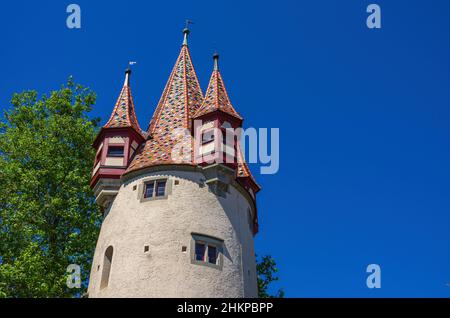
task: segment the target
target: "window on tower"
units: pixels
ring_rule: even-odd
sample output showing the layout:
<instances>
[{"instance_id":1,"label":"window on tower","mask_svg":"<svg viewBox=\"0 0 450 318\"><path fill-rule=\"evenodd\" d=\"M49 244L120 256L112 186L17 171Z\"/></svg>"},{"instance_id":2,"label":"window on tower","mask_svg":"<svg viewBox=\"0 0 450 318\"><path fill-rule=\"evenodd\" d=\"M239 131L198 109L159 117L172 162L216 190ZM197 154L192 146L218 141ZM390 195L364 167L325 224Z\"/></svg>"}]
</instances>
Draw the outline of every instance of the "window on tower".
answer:
<instances>
[{"instance_id":1,"label":"window on tower","mask_svg":"<svg viewBox=\"0 0 450 318\"><path fill-rule=\"evenodd\" d=\"M154 189L154 182L149 182L151 183L147 183L145 189L145 198L149 198L153 197Z\"/></svg>"},{"instance_id":2,"label":"window on tower","mask_svg":"<svg viewBox=\"0 0 450 318\"><path fill-rule=\"evenodd\" d=\"M200 242L196 242L195 245L195 259L198 261L204 261L205 259L205 255L206 247L204 243Z\"/></svg>"},{"instance_id":3,"label":"window on tower","mask_svg":"<svg viewBox=\"0 0 450 318\"><path fill-rule=\"evenodd\" d=\"M143 189L141 193L143 193L142 199L157 199L166 198L168 194L168 180L162 179L163 180L159 179L155 180L145 181Z\"/></svg>"},{"instance_id":4,"label":"window on tower","mask_svg":"<svg viewBox=\"0 0 450 318\"><path fill-rule=\"evenodd\" d=\"M197 234L192 234L193 241L192 242L192 258L191 263L199 265L204 265L218 269L222 269L223 263L223 241L219 239L213 237Z\"/></svg>"},{"instance_id":5,"label":"window on tower","mask_svg":"<svg viewBox=\"0 0 450 318\"><path fill-rule=\"evenodd\" d=\"M111 146L109 147L108 148L108 157L123 157L124 155L124 147L122 146Z\"/></svg>"},{"instance_id":6,"label":"window on tower","mask_svg":"<svg viewBox=\"0 0 450 318\"><path fill-rule=\"evenodd\" d=\"M164 180L160 181L157 181L156 184L156 190L155 194L157 197L161 197L165 196L166 181Z\"/></svg>"},{"instance_id":7,"label":"window on tower","mask_svg":"<svg viewBox=\"0 0 450 318\"><path fill-rule=\"evenodd\" d=\"M217 262L217 248L213 245L208 245L208 262L211 264L216 264Z\"/></svg>"},{"instance_id":8,"label":"window on tower","mask_svg":"<svg viewBox=\"0 0 450 318\"><path fill-rule=\"evenodd\" d=\"M114 247L110 246L106 249L104 256L103 265L103 269L101 277L100 288L101 289L103 289L107 287L109 283L110 274L112 262L113 254L113 248Z\"/></svg>"}]
</instances>

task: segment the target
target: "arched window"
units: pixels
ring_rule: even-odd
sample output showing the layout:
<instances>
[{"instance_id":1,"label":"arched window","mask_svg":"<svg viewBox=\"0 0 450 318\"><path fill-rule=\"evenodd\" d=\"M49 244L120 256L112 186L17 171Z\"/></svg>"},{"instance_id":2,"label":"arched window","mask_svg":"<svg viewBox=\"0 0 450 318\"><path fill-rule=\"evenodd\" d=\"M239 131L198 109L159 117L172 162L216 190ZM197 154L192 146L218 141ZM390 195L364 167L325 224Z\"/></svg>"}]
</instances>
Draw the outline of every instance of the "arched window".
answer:
<instances>
[{"instance_id":1,"label":"arched window","mask_svg":"<svg viewBox=\"0 0 450 318\"><path fill-rule=\"evenodd\" d=\"M106 288L108 286L111 268L112 261L113 255L113 248L114 247L110 246L106 249L103 262L103 268L102 272L100 289Z\"/></svg>"}]
</instances>

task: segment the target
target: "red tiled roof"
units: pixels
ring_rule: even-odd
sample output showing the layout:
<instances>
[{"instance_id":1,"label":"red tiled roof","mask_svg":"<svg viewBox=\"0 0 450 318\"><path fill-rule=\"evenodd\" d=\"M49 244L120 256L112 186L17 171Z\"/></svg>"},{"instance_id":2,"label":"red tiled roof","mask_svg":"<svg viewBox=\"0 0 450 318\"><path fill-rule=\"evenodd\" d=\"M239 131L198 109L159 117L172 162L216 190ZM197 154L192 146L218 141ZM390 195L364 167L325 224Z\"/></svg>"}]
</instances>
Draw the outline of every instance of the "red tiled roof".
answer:
<instances>
[{"instance_id":1,"label":"red tiled roof","mask_svg":"<svg viewBox=\"0 0 450 318\"><path fill-rule=\"evenodd\" d=\"M104 126L104 128L125 128L130 127L136 130L140 134L142 134L142 131L140 127L136 116L133 98L132 96L131 89L128 82L129 71L127 71L127 77L118 99L113 110L109 120Z\"/></svg>"},{"instance_id":2,"label":"red tiled roof","mask_svg":"<svg viewBox=\"0 0 450 318\"><path fill-rule=\"evenodd\" d=\"M203 95L192 61L187 44L183 45L175 65L151 120L148 129L148 133L150 138L136 156L128 168L127 172L154 165L176 163L171 158L173 148L180 141L171 134L176 129L186 129L190 130L192 118L199 108L203 101ZM193 164L192 156L189 161L184 163Z\"/></svg>"},{"instance_id":3,"label":"red tiled roof","mask_svg":"<svg viewBox=\"0 0 450 318\"><path fill-rule=\"evenodd\" d=\"M205 97L203 104L193 117L198 117L215 111L220 110L242 120L242 118L237 112L232 105L228 96L223 79L219 70L218 69L213 71L209 84Z\"/></svg>"},{"instance_id":4,"label":"red tiled roof","mask_svg":"<svg viewBox=\"0 0 450 318\"><path fill-rule=\"evenodd\" d=\"M180 164L195 165L192 152L187 154L187 158L181 162L172 158L172 152L182 139L172 135L175 129L184 130L189 137L193 118L218 110L222 111L242 120L241 116L237 113L230 101L221 75L217 67L217 60L209 84L205 99L202 92L192 61L185 37L185 41L148 127L147 131L149 138L141 147L129 166L126 173L152 166L171 164ZM238 143L238 150L239 162L236 176L240 178L248 178L259 188L241 152L240 143ZM183 144L192 149L193 144ZM184 142L189 143L192 142L188 137Z\"/></svg>"}]
</instances>

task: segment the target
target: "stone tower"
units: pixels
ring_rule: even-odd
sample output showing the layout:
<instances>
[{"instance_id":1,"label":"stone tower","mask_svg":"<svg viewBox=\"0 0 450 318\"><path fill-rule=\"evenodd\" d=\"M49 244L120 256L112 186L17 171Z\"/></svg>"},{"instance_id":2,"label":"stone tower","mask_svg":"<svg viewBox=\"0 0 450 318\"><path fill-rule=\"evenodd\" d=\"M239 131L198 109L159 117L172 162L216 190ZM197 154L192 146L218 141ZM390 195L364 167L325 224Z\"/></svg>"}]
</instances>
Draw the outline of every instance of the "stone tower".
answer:
<instances>
[{"instance_id":1,"label":"stone tower","mask_svg":"<svg viewBox=\"0 0 450 318\"><path fill-rule=\"evenodd\" d=\"M192 61L187 42L189 30L185 28L182 48L147 130L142 132L137 119L130 86L130 70L126 70L125 83L110 118L93 143L97 151L91 183L97 202L102 208L104 217L93 260L88 291L89 297L257 297L257 280L253 238L258 231L256 196L259 188L241 154L239 134L231 135L232 128L241 128L243 120L231 104L218 66L219 55L214 54L214 69L204 98Z\"/></svg>"}]
</instances>

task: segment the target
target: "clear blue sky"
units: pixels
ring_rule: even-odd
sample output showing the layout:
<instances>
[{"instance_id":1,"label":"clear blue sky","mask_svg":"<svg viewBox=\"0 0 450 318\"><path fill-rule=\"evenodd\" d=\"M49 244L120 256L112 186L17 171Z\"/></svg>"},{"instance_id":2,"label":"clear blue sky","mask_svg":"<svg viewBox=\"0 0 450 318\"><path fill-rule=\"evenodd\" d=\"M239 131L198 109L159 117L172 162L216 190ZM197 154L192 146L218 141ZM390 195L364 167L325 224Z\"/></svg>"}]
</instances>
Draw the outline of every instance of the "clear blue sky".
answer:
<instances>
[{"instance_id":1,"label":"clear blue sky","mask_svg":"<svg viewBox=\"0 0 450 318\"><path fill-rule=\"evenodd\" d=\"M138 61L131 79L140 125L146 127L179 52L185 19L193 20L190 47L202 88L206 89L212 66L211 55L215 49L221 53L221 68L232 102L245 119L245 126L281 128L281 160L279 174L259 176L257 166L251 166L263 188L259 195L260 232L255 239L258 254L272 254L279 264L281 285L289 297L332 296L339 297L450 296L450 226L450 2L446 0L420 1L403 0L339 1L326 0L294 1L112 1L72 0L82 7L82 30L70 30L65 27L67 1L15 1L2 2L0 13L1 49L0 108L8 107L12 92L33 89L43 92L58 88L71 75L98 93L98 100L93 115L107 119L123 83L123 72L129 60ZM382 7L382 30L369 30L366 26L366 5L377 2ZM378 263L382 270L382 289L371 290L365 286L366 265Z\"/></svg>"}]
</instances>

